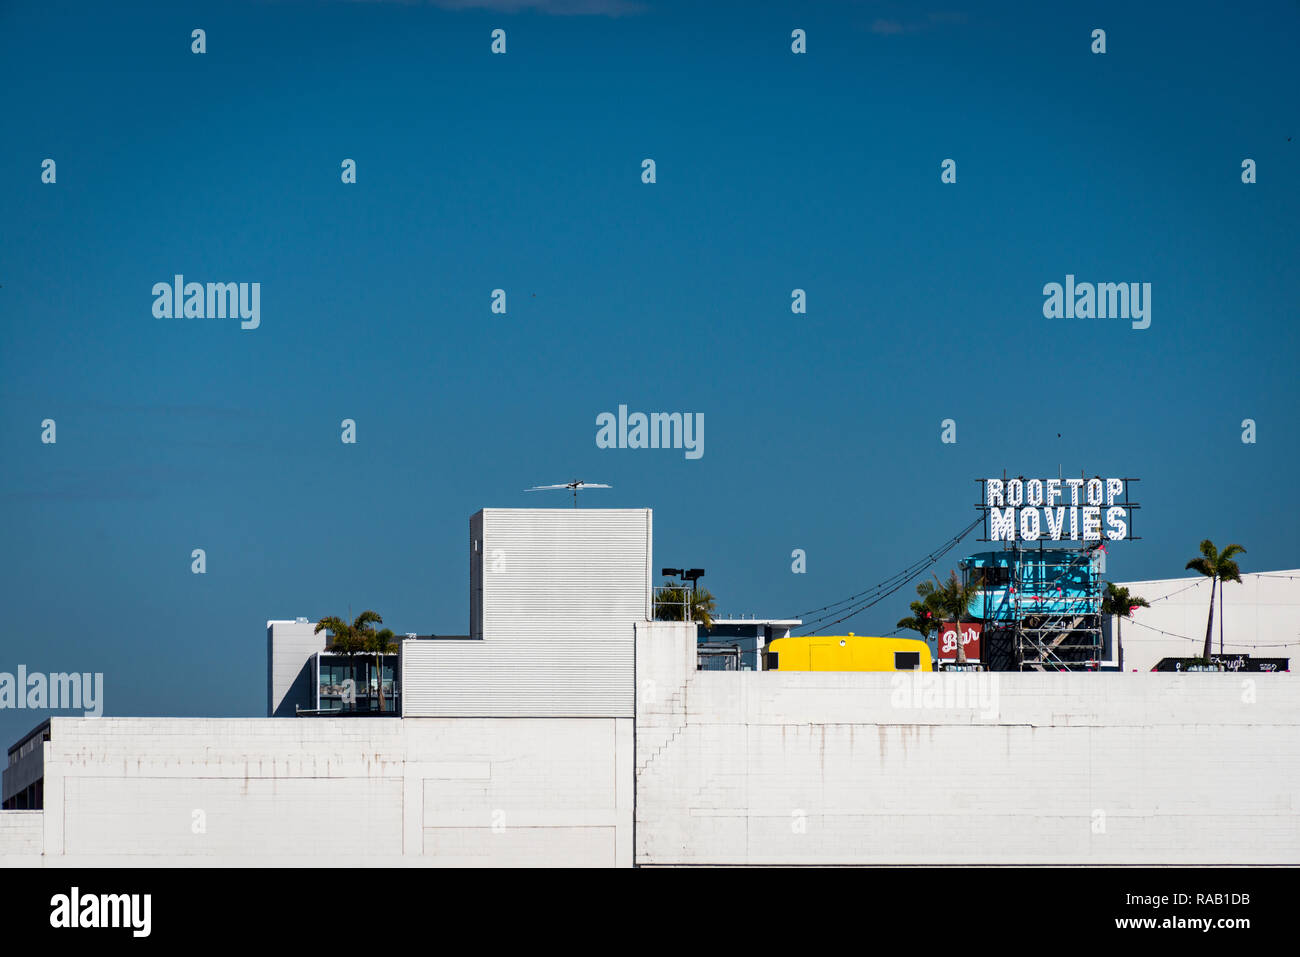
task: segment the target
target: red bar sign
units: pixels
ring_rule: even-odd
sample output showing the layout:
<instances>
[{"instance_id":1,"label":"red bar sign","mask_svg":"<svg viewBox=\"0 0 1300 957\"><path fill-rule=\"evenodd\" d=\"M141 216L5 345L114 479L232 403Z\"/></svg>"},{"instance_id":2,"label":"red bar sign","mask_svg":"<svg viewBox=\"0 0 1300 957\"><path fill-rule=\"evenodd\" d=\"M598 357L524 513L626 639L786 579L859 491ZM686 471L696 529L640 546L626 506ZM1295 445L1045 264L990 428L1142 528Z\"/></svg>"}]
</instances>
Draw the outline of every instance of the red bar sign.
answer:
<instances>
[{"instance_id":1,"label":"red bar sign","mask_svg":"<svg viewBox=\"0 0 1300 957\"><path fill-rule=\"evenodd\" d=\"M962 622L961 627L961 637L967 660L978 663L981 659L981 645L982 623ZM938 642L938 659L943 660L955 660L957 655L956 648L956 626L952 623L944 623L940 626Z\"/></svg>"}]
</instances>

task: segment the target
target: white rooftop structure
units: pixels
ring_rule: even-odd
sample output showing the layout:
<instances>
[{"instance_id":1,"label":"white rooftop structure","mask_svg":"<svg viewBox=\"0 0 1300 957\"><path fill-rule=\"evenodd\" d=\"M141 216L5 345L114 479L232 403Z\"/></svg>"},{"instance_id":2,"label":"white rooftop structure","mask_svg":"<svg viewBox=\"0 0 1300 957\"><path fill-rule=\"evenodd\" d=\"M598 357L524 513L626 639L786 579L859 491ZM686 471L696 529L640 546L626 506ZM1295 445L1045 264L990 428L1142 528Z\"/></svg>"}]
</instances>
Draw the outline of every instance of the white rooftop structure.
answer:
<instances>
[{"instance_id":1,"label":"white rooftop structure","mask_svg":"<svg viewBox=\"0 0 1300 957\"><path fill-rule=\"evenodd\" d=\"M1217 655L1220 651L1220 628L1223 635L1222 651L1228 655L1244 654L1253 657L1292 659L1293 668L1300 660L1300 568L1241 574L1242 582L1220 583L1222 615L1219 595L1216 589L1212 650ZM1198 657L1202 654L1210 599L1211 580L1201 575L1178 578L1117 583L1150 602L1150 608L1137 608L1130 619L1119 623L1125 671L1148 671L1166 657Z\"/></svg>"},{"instance_id":2,"label":"white rooftop structure","mask_svg":"<svg viewBox=\"0 0 1300 957\"><path fill-rule=\"evenodd\" d=\"M631 718L634 712L634 624L651 619L652 514L650 509L484 509L470 519L470 635L463 640L403 641L403 715L407 717L476 717L529 716Z\"/></svg>"}]
</instances>

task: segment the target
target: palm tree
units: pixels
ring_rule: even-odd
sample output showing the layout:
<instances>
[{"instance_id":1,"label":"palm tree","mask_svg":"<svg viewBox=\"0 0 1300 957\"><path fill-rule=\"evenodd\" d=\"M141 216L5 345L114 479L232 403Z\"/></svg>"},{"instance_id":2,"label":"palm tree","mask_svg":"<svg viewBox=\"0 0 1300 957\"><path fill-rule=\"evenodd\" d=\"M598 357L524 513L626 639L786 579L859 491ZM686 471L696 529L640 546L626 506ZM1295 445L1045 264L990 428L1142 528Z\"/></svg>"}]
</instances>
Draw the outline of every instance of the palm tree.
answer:
<instances>
[{"instance_id":1,"label":"palm tree","mask_svg":"<svg viewBox=\"0 0 1300 957\"><path fill-rule=\"evenodd\" d=\"M366 653L375 653L375 668L378 693L379 712L385 712L380 655L393 651L394 632L387 628L377 632L371 625L382 624L382 616L371 610L365 610L350 624L337 617L322 618L315 627L315 634L327 629L332 636L331 649L338 653L350 656Z\"/></svg>"},{"instance_id":2,"label":"palm tree","mask_svg":"<svg viewBox=\"0 0 1300 957\"><path fill-rule=\"evenodd\" d=\"M701 622L708 630L712 626L715 607L715 598L706 588L688 589L683 586L668 583L658 589L655 600L655 620L666 621L682 621L685 609L689 605L691 612L691 620Z\"/></svg>"},{"instance_id":3,"label":"palm tree","mask_svg":"<svg viewBox=\"0 0 1300 957\"><path fill-rule=\"evenodd\" d=\"M345 654L354 654L361 649L360 641L356 639L353 627L342 619L335 617L326 617L319 620L314 630L317 634L323 630L327 631L331 638L330 647L337 652Z\"/></svg>"},{"instance_id":4,"label":"palm tree","mask_svg":"<svg viewBox=\"0 0 1300 957\"><path fill-rule=\"evenodd\" d=\"M938 606L937 595L934 582L922 581L915 587L920 600L909 603L912 615L898 621L896 628L917 631L924 640L928 640L932 633L940 627L941 610Z\"/></svg>"},{"instance_id":5,"label":"palm tree","mask_svg":"<svg viewBox=\"0 0 1300 957\"><path fill-rule=\"evenodd\" d=\"M383 680L381 662L382 655L392 653L397 650L394 633L388 627L378 631L369 631L366 641L367 649L375 654L375 667L378 695L379 712L386 712L383 686Z\"/></svg>"},{"instance_id":6,"label":"palm tree","mask_svg":"<svg viewBox=\"0 0 1300 957\"><path fill-rule=\"evenodd\" d=\"M1235 555L1246 553L1244 547L1238 544L1230 544L1222 552L1218 551L1211 540L1207 539L1202 541L1200 548L1201 556L1189 561L1185 567L1212 579L1209 612L1203 656L1208 662L1212 651L1212 635L1214 611L1215 590L1219 582L1234 581L1241 584L1240 571L1236 562L1232 560Z\"/></svg>"},{"instance_id":7,"label":"palm tree","mask_svg":"<svg viewBox=\"0 0 1300 957\"><path fill-rule=\"evenodd\" d=\"M1117 645L1119 657L1119 668L1123 669L1122 652L1122 620L1131 617L1132 612L1139 607L1150 607L1146 599L1131 594L1127 588L1107 582L1102 598L1101 611L1103 615L1113 615L1117 617Z\"/></svg>"},{"instance_id":8,"label":"palm tree","mask_svg":"<svg viewBox=\"0 0 1300 957\"><path fill-rule=\"evenodd\" d=\"M963 665L968 663L961 637L961 621L967 614L971 603L979 592L981 587L981 577L979 573L972 574L965 584L958 578L955 571L951 570L947 581L941 582L934 576L933 592L935 605L944 617L951 617L956 626L956 665Z\"/></svg>"}]
</instances>

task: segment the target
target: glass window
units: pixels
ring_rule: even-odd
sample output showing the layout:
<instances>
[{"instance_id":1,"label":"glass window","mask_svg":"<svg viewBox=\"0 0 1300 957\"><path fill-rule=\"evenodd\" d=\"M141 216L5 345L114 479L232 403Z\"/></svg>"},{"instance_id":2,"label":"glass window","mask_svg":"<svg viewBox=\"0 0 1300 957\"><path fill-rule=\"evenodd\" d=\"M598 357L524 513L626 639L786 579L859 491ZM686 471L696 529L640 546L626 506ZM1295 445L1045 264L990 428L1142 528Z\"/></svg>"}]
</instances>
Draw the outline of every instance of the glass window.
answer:
<instances>
[{"instance_id":1,"label":"glass window","mask_svg":"<svg viewBox=\"0 0 1300 957\"><path fill-rule=\"evenodd\" d=\"M919 652L895 652L895 670L900 671L907 671L920 669L920 656Z\"/></svg>"}]
</instances>

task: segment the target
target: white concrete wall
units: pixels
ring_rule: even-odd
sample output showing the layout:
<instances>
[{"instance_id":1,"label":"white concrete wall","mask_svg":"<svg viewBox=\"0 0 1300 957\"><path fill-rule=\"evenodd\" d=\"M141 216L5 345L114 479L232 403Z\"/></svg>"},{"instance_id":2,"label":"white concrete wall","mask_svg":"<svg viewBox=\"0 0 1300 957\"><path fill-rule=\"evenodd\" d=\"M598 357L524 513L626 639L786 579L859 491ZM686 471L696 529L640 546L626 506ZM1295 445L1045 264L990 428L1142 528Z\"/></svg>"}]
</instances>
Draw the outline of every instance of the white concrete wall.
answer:
<instances>
[{"instance_id":1,"label":"white concrete wall","mask_svg":"<svg viewBox=\"0 0 1300 957\"><path fill-rule=\"evenodd\" d=\"M29 866L39 864L42 847L43 811L37 810L0 811L0 866Z\"/></svg>"},{"instance_id":2,"label":"white concrete wall","mask_svg":"<svg viewBox=\"0 0 1300 957\"><path fill-rule=\"evenodd\" d=\"M633 734L630 719L98 719L54 718L48 747L42 844L46 864L301 864L335 867L361 865L627 865L632 860Z\"/></svg>"},{"instance_id":3,"label":"white concrete wall","mask_svg":"<svg viewBox=\"0 0 1300 957\"><path fill-rule=\"evenodd\" d=\"M612 629L651 617L652 518L650 509L536 508L532 509L482 509L483 635L486 642L520 640L609 642Z\"/></svg>"},{"instance_id":4,"label":"white concrete wall","mask_svg":"<svg viewBox=\"0 0 1300 957\"><path fill-rule=\"evenodd\" d=\"M635 628L637 720L610 718L53 719L45 754L45 811L34 818L0 814L0 857L30 863L37 826L44 864L303 864L320 866L466 864L1118 864L1300 864L1300 699L1292 675L1174 674L930 674L697 672L693 624L638 622Z\"/></svg>"},{"instance_id":5,"label":"white concrete wall","mask_svg":"<svg viewBox=\"0 0 1300 957\"><path fill-rule=\"evenodd\" d=\"M1300 568L1262 573L1242 573L1242 583L1230 582L1223 587L1223 615L1216 596L1212 649L1216 655L1219 649L1220 620L1222 616L1225 654L1248 654L1254 657L1291 658L1293 671L1300 665ZM1212 581L1200 575L1182 578L1120 583L1133 594L1145 598L1152 606L1135 610L1131 619L1121 623L1125 670L1148 671L1164 657L1199 657L1203 649Z\"/></svg>"},{"instance_id":6,"label":"white concrete wall","mask_svg":"<svg viewBox=\"0 0 1300 957\"><path fill-rule=\"evenodd\" d=\"M633 626L650 615L652 525L650 509L551 509L485 509L471 518L471 639L403 642L403 714L410 716L556 716L633 717ZM482 640L473 639L481 620Z\"/></svg>"},{"instance_id":7,"label":"white concrete wall","mask_svg":"<svg viewBox=\"0 0 1300 957\"><path fill-rule=\"evenodd\" d=\"M403 716L588 717L633 717L632 667L633 622L627 621L603 643L554 641L478 642L468 639L403 640L401 644L402 710Z\"/></svg>"},{"instance_id":8,"label":"white concrete wall","mask_svg":"<svg viewBox=\"0 0 1300 957\"><path fill-rule=\"evenodd\" d=\"M315 623L279 620L267 621L268 647L268 716L291 717L295 715L295 705L307 710L315 708L315 692L311 685L310 669L307 665L312 656L324 649L327 637L324 631L315 634Z\"/></svg>"},{"instance_id":9,"label":"white concrete wall","mask_svg":"<svg viewBox=\"0 0 1300 957\"><path fill-rule=\"evenodd\" d=\"M636 626L637 681L636 766L639 781L642 770L682 732L686 719L686 691L691 678L696 674L698 630L694 622L640 622Z\"/></svg>"},{"instance_id":10,"label":"white concrete wall","mask_svg":"<svg viewBox=\"0 0 1300 957\"><path fill-rule=\"evenodd\" d=\"M1300 706L1291 675L1078 674L900 675L873 673L697 672L667 631L638 630L637 862L651 864L1300 864Z\"/></svg>"}]
</instances>

